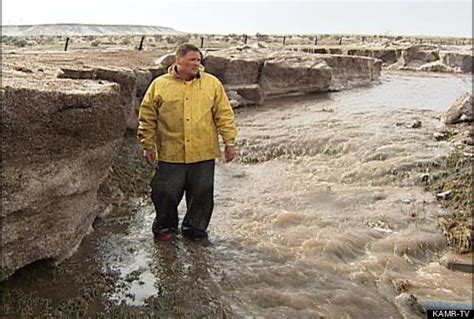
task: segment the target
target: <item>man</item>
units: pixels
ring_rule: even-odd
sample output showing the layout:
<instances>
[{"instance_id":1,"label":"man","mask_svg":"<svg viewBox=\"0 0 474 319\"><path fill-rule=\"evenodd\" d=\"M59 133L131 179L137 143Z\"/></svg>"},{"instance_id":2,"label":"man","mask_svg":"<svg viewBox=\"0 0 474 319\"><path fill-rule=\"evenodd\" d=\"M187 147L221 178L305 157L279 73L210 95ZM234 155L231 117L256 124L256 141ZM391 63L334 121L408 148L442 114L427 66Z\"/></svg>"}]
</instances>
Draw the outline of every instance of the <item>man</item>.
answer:
<instances>
[{"instance_id":1,"label":"man","mask_svg":"<svg viewBox=\"0 0 474 319\"><path fill-rule=\"evenodd\" d=\"M221 156L218 134L222 137L225 147L224 155L227 162L233 160L236 154L235 146L236 130L233 112L221 82L215 77L205 72L201 64L202 54L196 46L189 44L183 44L177 48L175 62L168 70L168 73L157 78L152 82L146 93L139 110L139 118L138 137L143 147L143 157L151 166L158 162L151 184L152 192L151 196L156 210L156 216L153 226L153 231L158 240L168 240L174 237L178 228L178 206L185 192L187 211L181 226L183 236L193 239L207 238L207 231L214 205L214 177L215 159Z\"/></svg>"}]
</instances>

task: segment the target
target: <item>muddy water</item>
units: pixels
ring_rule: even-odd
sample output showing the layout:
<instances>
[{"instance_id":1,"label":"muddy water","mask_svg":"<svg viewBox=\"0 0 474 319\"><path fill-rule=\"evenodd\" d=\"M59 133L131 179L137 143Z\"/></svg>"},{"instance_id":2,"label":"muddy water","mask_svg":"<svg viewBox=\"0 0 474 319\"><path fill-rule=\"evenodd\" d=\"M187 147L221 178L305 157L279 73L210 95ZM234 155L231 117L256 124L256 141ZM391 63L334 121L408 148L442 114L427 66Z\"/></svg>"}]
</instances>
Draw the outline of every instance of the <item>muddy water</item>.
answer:
<instances>
[{"instance_id":1,"label":"muddy water","mask_svg":"<svg viewBox=\"0 0 474 319\"><path fill-rule=\"evenodd\" d=\"M421 173L429 172L431 162L450 151L450 145L433 141L432 133L440 123L437 117L461 93L471 89L471 82L465 78L384 76L380 86L322 96L273 101L265 108L239 113L242 146L242 160L250 164L219 165L217 207L212 229L216 252L215 259L223 263L236 287L230 302L239 314L286 317L360 317L399 316L407 311L404 307L401 293L410 292L420 296L464 300L472 297L472 277L447 271L438 262L439 255L443 253L444 242L436 227L437 217L444 214L431 194L425 193L418 187ZM411 127L421 120L421 128Z\"/></svg>"},{"instance_id":2,"label":"muddy water","mask_svg":"<svg viewBox=\"0 0 474 319\"><path fill-rule=\"evenodd\" d=\"M452 146L445 142L435 142L431 136L440 123L438 116L459 96L473 87L470 77L440 76L415 76L390 74L382 77L380 84L372 87L322 95L275 99L258 108L238 110L240 160L229 164L217 163L215 209L210 228L210 241L195 243L181 238L165 244L154 242L150 230L155 211L148 199L131 201L129 213L105 222L72 259L72 263L87 263L88 267L80 267L69 273L70 278L84 276L85 269L93 269L109 276L112 287L96 298L97 310L89 308L88 313L102 312L117 306L140 310L140 314L191 317L203 317L327 318L414 317L420 316L405 304L406 296L411 293L421 298L464 300L472 297L472 276L447 270L439 260L446 253L444 239L437 228L437 218L446 213L432 195L422 190L421 175L430 172L433 162L450 152ZM39 291L49 285L36 279L32 282L18 279L16 285L29 285L30 289ZM56 290L58 296L70 293L66 285ZM182 202L181 219L185 209ZM82 285L76 282L76 290Z\"/></svg>"}]
</instances>

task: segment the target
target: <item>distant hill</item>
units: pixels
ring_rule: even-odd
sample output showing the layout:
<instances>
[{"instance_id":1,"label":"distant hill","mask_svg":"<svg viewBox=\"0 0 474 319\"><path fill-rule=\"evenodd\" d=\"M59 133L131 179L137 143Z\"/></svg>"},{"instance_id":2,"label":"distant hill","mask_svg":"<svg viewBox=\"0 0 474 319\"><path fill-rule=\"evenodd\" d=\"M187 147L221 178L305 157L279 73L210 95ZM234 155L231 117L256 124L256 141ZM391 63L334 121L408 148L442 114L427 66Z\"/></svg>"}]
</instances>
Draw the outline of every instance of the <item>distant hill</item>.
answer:
<instances>
[{"instance_id":1,"label":"distant hill","mask_svg":"<svg viewBox=\"0 0 474 319\"><path fill-rule=\"evenodd\" d=\"M168 27L154 26L126 25L111 25L89 24L40 24L36 25L2 25L2 36L37 36L41 35L52 36L75 36L92 35L96 36L103 35L141 35L164 34L180 34L181 32Z\"/></svg>"}]
</instances>

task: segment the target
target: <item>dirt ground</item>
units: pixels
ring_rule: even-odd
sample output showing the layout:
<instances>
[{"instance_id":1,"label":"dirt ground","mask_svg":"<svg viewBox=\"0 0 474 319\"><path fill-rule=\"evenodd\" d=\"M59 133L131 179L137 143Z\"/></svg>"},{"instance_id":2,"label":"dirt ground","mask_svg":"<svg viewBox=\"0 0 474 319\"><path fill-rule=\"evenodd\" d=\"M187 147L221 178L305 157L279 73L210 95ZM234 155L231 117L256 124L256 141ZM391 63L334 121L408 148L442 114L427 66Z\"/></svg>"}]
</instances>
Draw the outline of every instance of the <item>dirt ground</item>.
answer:
<instances>
[{"instance_id":1,"label":"dirt ground","mask_svg":"<svg viewBox=\"0 0 474 319\"><path fill-rule=\"evenodd\" d=\"M57 73L61 67L70 67L74 66L78 67L89 66L112 67L139 68L154 67L154 61L167 51L161 49L140 51L134 50L113 48L109 50L80 50L64 52L58 51L52 51L48 52L40 51L29 51L18 53L15 51L2 51L2 64L3 70L7 70L21 72L27 75L47 76L56 77Z\"/></svg>"}]
</instances>

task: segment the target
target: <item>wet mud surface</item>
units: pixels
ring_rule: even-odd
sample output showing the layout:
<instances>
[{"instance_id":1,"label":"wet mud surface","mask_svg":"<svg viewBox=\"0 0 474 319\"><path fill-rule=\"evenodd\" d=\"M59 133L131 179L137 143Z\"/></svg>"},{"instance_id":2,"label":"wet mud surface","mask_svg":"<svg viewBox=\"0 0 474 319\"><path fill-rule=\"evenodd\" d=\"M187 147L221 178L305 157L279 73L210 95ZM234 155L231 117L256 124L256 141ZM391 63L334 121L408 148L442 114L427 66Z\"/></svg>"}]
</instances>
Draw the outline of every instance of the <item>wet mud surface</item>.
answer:
<instances>
[{"instance_id":1,"label":"wet mud surface","mask_svg":"<svg viewBox=\"0 0 474 319\"><path fill-rule=\"evenodd\" d=\"M438 219L452 214L421 181L423 174L435 175L440 165L456 148L448 141L435 141L432 134L440 124L439 115L460 95L473 86L470 77L446 76L426 77L388 74L382 77L380 84L372 87L328 94L285 98L269 101L260 108L237 109L236 113L239 130L239 160L229 164L217 162L215 208L209 231L210 239L205 242L187 241L180 236L168 243L155 242L151 232L154 210L147 196L147 187L153 171L138 160L139 147L130 143L122 154L124 163L134 153L133 165L116 165L117 176L129 176L131 183L123 183L124 179L113 177L109 184L121 185L122 192L104 185L101 196L116 204L108 207L109 213L96 221L93 232L86 238L76 254L59 266L52 267L46 262L40 262L18 271L11 280L0 284L3 304L0 314L4 317L141 317L229 317L261 316L267 318L316 318L423 317L419 310L407 304L407 295L463 301L472 298L472 275L448 270L440 261L447 251L446 241L439 229ZM186 205L182 203L179 214L182 220Z\"/></svg>"}]
</instances>

